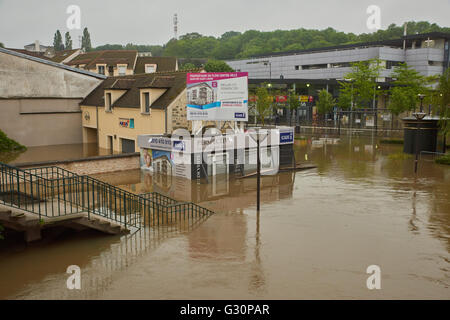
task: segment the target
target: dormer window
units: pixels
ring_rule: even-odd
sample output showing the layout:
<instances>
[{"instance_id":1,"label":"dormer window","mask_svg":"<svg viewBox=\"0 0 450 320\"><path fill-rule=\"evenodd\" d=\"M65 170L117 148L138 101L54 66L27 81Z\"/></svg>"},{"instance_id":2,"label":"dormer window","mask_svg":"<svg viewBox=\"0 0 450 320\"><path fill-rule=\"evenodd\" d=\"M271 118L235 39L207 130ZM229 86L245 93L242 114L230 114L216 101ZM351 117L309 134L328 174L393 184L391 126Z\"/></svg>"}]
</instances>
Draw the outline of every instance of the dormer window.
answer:
<instances>
[{"instance_id":1,"label":"dormer window","mask_svg":"<svg viewBox=\"0 0 450 320\"><path fill-rule=\"evenodd\" d=\"M105 66L101 65L99 65L98 68L98 73L104 75L105 73Z\"/></svg>"},{"instance_id":2,"label":"dormer window","mask_svg":"<svg viewBox=\"0 0 450 320\"><path fill-rule=\"evenodd\" d=\"M118 68L118 75L121 76L126 75L126 65L118 65L117 70Z\"/></svg>"},{"instance_id":3,"label":"dormer window","mask_svg":"<svg viewBox=\"0 0 450 320\"><path fill-rule=\"evenodd\" d=\"M145 73L152 73L156 72L157 66L156 64L145 64Z\"/></svg>"},{"instance_id":4,"label":"dormer window","mask_svg":"<svg viewBox=\"0 0 450 320\"><path fill-rule=\"evenodd\" d=\"M113 109L111 108L112 100L111 93L106 93L105 96L105 107L106 111L110 111Z\"/></svg>"}]
</instances>

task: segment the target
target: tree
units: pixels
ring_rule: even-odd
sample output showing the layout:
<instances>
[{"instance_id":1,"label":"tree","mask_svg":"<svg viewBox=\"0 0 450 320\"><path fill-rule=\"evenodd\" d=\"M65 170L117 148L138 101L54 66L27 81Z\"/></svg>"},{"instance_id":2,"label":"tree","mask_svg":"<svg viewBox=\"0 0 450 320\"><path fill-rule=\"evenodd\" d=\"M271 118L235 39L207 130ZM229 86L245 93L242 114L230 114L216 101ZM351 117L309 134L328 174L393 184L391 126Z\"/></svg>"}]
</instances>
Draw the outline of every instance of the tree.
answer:
<instances>
[{"instance_id":1,"label":"tree","mask_svg":"<svg viewBox=\"0 0 450 320\"><path fill-rule=\"evenodd\" d=\"M382 67L379 59L373 59L372 60L356 62L351 64L352 70L350 73L346 74L344 78L350 82L341 82L341 88L343 91L344 95L341 99L348 101L348 94L353 95L353 106L359 108L370 107L374 97L378 95L380 91L377 87L376 81L379 76Z\"/></svg>"},{"instance_id":2,"label":"tree","mask_svg":"<svg viewBox=\"0 0 450 320\"><path fill-rule=\"evenodd\" d=\"M437 89L438 105L438 109L440 117L439 123L441 132L443 136L443 153L447 152L446 151L446 138L450 131L450 68L447 68L443 75L439 78L439 83Z\"/></svg>"},{"instance_id":3,"label":"tree","mask_svg":"<svg viewBox=\"0 0 450 320\"><path fill-rule=\"evenodd\" d=\"M394 115L398 115L403 112L413 110L419 102L419 94L423 94L428 91L427 87L428 79L412 68L410 68L406 63L402 63L397 66L392 74L392 78L396 80L392 81L392 86L390 90L390 102L388 107Z\"/></svg>"},{"instance_id":4,"label":"tree","mask_svg":"<svg viewBox=\"0 0 450 320\"><path fill-rule=\"evenodd\" d=\"M53 45L55 51L59 51L64 50L64 45L63 43L61 34L59 30L57 30L54 36Z\"/></svg>"},{"instance_id":5,"label":"tree","mask_svg":"<svg viewBox=\"0 0 450 320\"><path fill-rule=\"evenodd\" d=\"M297 110L300 105L300 101L299 96L294 93L293 93L289 95L288 103L288 107L290 111L290 116L289 123L291 127L292 122L293 112Z\"/></svg>"},{"instance_id":6,"label":"tree","mask_svg":"<svg viewBox=\"0 0 450 320\"><path fill-rule=\"evenodd\" d=\"M204 69L205 69L206 72L233 72L234 70L227 64L223 61L215 60L209 60L205 65Z\"/></svg>"},{"instance_id":7,"label":"tree","mask_svg":"<svg viewBox=\"0 0 450 320\"><path fill-rule=\"evenodd\" d=\"M65 35L65 49L67 50L71 50L72 48L72 42L71 37L69 32L66 32Z\"/></svg>"},{"instance_id":8,"label":"tree","mask_svg":"<svg viewBox=\"0 0 450 320\"><path fill-rule=\"evenodd\" d=\"M92 47L91 42L90 35L88 30L86 26L83 31L82 39L81 44L81 48L85 50L86 52L91 51Z\"/></svg>"},{"instance_id":9,"label":"tree","mask_svg":"<svg viewBox=\"0 0 450 320\"><path fill-rule=\"evenodd\" d=\"M265 84L262 85L264 86L256 88L256 95L257 99L256 104L256 109L259 120L264 127L265 121L265 117L269 116L271 114L272 108L271 110L271 105L273 100L272 96L270 96L266 88Z\"/></svg>"},{"instance_id":10,"label":"tree","mask_svg":"<svg viewBox=\"0 0 450 320\"><path fill-rule=\"evenodd\" d=\"M4 45L1 41L0 43L0 47L4 48Z\"/></svg>"},{"instance_id":11,"label":"tree","mask_svg":"<svg viewBox=\"0 0 450 320\"><path fill-rule=\"evenodd\" d=\"M180 69L181 70L193 70L198 68L192 63L188 63L190 62L183 64Z\"/></svg>"},{"instance_id":12,"label":"tree","mask_svg":"<svg viewBox=\"0 0 450 320\"><path fill-rule=\"evenodd\" d=\"M330 93L325 89L324 89L319 92L317 104L316 103L318 113L323 116L327 113L331 112L336 102L331 93Z\"/></svg>"}]
</instances>

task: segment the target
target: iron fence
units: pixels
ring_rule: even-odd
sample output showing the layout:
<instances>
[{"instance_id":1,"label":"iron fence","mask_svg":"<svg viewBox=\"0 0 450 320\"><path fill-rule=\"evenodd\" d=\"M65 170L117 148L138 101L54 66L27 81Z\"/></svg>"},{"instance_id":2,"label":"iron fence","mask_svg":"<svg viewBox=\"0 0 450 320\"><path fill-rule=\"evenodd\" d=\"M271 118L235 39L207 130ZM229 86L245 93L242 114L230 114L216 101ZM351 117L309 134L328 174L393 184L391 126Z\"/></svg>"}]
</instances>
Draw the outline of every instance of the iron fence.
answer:
<instances>
[{"instance_id":1,"label":"iron fence","mask_svg":"<svg viewBox=\"0 0 450 320\"><path fill-rule=\"evenodd\" d=\"M197 218L212 215L214 212L190 202L179 202L171 198L155 192L138 195L86 175L79 175L64 169L55 166L23 169L0 163L0 203L39 215L40 220L42 216L50 218L78 213L86 213L89 219L92 214L128 227L139 228L144 225L169 225L187 218Z\"/></svg>"}]
</instances>

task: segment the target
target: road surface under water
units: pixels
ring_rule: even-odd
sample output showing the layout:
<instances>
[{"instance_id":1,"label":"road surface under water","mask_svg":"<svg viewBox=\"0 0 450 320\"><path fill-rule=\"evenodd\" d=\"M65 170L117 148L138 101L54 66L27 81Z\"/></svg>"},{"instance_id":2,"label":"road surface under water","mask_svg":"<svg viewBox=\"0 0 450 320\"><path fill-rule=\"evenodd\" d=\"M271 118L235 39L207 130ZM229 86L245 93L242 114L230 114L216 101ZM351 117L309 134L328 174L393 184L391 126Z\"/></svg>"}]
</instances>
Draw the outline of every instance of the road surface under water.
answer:
<instances>
[{"instance_id":1,"label":"road surface under water","mask_svg":"<svg viewBox=\"0 0 450 320\"><path fill-rule=\"evenodd\" d=\"M338 144L314 143L309 139L295 141L296 160L317 164L317 168L305 171L282 173L262 178L262 211L256 214L256 178L232 179L228 184L219 178L216 183L202 184L172 177L151 176L139 170L100 175L99 178L134 192L158 191L180 200L192 201L218 212L204 221L197 221L183 228L162 228L146 230L124 237L111 237L92 232L63 235L56 240L28 246L20 245L0 249L0 298L77 299L341 299L371 298L382 299L450 299L450 167L436 164L428 159L420 161L418 177L413 173L413 159L397 159L391 155L401 153L402 146L376 144L371 138L344 139ZM71 264L81 267L82 290L68 290L66 268ZM368 265L378 265L381 269L381 290L367 290Z\"/></svg>"}]
</instances>

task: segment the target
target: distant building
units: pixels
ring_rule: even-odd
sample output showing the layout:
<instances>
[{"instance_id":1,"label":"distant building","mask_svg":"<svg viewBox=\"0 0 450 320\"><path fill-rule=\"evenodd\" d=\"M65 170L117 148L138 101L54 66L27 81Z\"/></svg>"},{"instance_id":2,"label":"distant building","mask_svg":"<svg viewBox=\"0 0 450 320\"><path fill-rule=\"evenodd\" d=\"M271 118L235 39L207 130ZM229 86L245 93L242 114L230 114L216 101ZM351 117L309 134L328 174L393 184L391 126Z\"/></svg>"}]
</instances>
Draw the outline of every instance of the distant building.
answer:
<instances>
[{"instance_id":1,"label":"distant building","mask_svg":"<svg viewBox=\"0 0 450 320\"><path fill-rule=\"evenodd\" d=\"M129 75L133 74L137 56L137 51L131 50L105 50L101 51L92 51L77 55L75 58L65 63L73 67L108 76Z\"/></svg>"},{"instance_id":2,"label":"distant building","mask_svg":"<svg viewBox=\"0 0 450 320\"><path fill-rule=\"evenodd\" d=\"M147 74L130 75L118 77L109 77L90 93L80 104L82 112L83 141L87 143L97 142L100 148L108 149L117 152L132 152L139 151L137 144L137 136L144 134L161 134L170 133L177 128L191 129L186 117L186 72L177 72L159 72Z\"/></svg>"},{"instance_id":3,"label":"distant building","mask_svg":"<svg viewBox=\"0 0 450 320\"><path fill-rule=\"evenodd\" d=\"M351 64L355 62L379 59L382 67L380 77L376 80L381 89L388 89L392 80L392 73L397 65L404 62L425 76L440 75L450 66L450 33L433 32L424 34L409 35L399 39L342 45L338 46L283 52L279 52L242 59L231 60L226 63L236 71L248 72L250 88L266 83L271 83L272 88L281 90L294 89L297 94L312 98L312 102L301 102L301 106L296 114L297 121L312 121L319 90L326 89L336 98L339 94L339 80L343 80L346 74L352 71ZM378 109L385 109L389 100L388 94L376 97L376 105ZM291 110L285 110L287 116Z\"/></svg>"},{"instance_id":4,"label":"distant building","mask_svg":"<svg viewBox=\"0 0 450 320\"><path fill-rule=\"evenodd\" d=\"M82 143L81 127L81 112L79 104L105 77L92 73L73 68L41 58L6 49L0 47L0 108L1 112L0 127L9 137L27 146L34 146Z\"/></svg>"},{"instance_id":5,"label":"distant building","mask_svg":"<svg viewBox=\"0 0 450 320\"><path fill-rule=\"evenodd\" d=\"M34 43L30 44L24 46L24 49L31 52L39 52L44 53L49 50L53 50L53 47L49 46L42 45L37 39Z\"/></svg>"},{"instance_id":6,"label":"distant building","mask_svg":"<svg viewBox=\"0 0 450 320\"><path fill-rule=\"evenodd\" d=\"M445 69L449 67L449 46L450 34L437 32L424 34L410 35L400 39L344 45L338 46L276 53L244 59L226 61L235 71L249 72L250 79L281 82L285 81L291 83L295 80L310 80L321 81L341 79L351 70L351 62L365 61L376 58L381 60L383 68L378 82L390 82L393 69L398 63L405 62L426 76L442 74Z\"/></svg>"},{"instance_id":7,"label":"distant building","mask_svg":"<svg viewBox=\"0 0 450 320\"><path fill-rule=\"evenodd\" d=\"M109 76L117 76L170 71L174 71L178 70L177 59L170 57L153 57L148 55L148 53L140 54L135 50L106 50L102 51L92 51L85 53L79 54L72 59L67 60L64 63L74 67Z\"/></svg>"}]
</instances>

